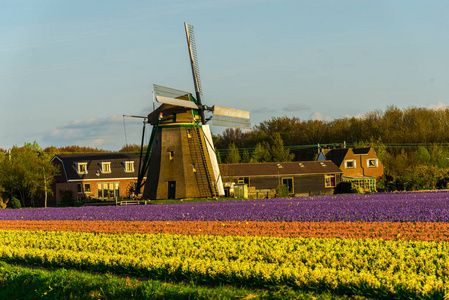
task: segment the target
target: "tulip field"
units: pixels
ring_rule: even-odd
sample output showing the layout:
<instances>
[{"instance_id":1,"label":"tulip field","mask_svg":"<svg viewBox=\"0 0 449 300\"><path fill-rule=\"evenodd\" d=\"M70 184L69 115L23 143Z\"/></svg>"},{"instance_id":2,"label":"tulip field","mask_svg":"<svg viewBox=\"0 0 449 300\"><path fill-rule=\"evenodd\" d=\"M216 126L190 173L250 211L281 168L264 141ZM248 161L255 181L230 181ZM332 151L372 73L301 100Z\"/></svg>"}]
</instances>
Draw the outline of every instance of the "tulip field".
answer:
<instances>
[{"instance_id":1,"label":"tulip field","mask_svg":"<svg viewBox=\"0 0 449 300\"><path fill-rule=\"evenodd\" d=\"M106 274L174 283L193 283L199 287L229 286L238 289L245 289L254 297L258 297L257 291L270 291L282 287L300 295L328 295L324 298L353 297L384 299L449 299L449 192L432 192L355 195L340 195L316 197L200 202L185 201L181 203L126 206L0 210L0 262L13 266L29 266L42 267L48 270L76 270L93 274ZM0 287L8 284L0 281ZM272 294L267 298L277 298Z\"/></svg>"}]
</instances>

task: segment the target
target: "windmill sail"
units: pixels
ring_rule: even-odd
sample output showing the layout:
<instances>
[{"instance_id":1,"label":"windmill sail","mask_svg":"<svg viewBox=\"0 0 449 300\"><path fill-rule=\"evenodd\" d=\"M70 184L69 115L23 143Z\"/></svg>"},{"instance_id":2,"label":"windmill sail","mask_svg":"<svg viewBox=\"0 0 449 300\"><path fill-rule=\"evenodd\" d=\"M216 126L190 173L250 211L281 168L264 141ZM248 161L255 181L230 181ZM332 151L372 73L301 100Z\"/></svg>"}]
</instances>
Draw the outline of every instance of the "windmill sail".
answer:
<instances>
[{"instance_id":1,"label":"windmill sail","mask_svg":"<svg viewBox=\"0 0 449 300\"><path fill-rule=\"evenodd\" d=\"M172 98L168 97L160 96L156 96L156 101L160 103L173 105L174 106L178 106L190 108L194 109L198 109L198 107L194 102L186 100Z\"/></svg>"},{"instance_id":2,"label":"windmill sail","mask_svg":"<svg viewBox=\"0 0 449 300\"><path fill-rule=\"evenodd\" d=\"M224 196L225 194L222 180L219 168L216 154L214 148L212 140L212 136L209 125L203 125L202 128L206 142L207 150L211 163L214 177L219 197L220 196Z\"/></svg>"},{"instance_id":3,"label":"windmill sail","mask_svg":"<svg viewBox=\"0 0 449 300\"><path fill-rule=\"evenodd\" d=\"M202 95L202 90L199 72L198 59L196 49L195 39L194 34L194 30L193 26L186 23L185 22L185 27L188 46L189 50L189 54L191 63L192 71L194 79L195 89L196 93Z\"/></svg>"},{"instance_id":4,"label":"windmill sail","mask_svg":"<svg viewBox=\"0 0 449 300\"><path fill-rule=\"evenodd\" d=\"M249 112L215 105L213 111L213 115L212 124L216 126L236 127L240 128L251 129L250 119Z\"/></svg>"},{"instance_id":5,"label":"windmill sail","mask_svg":"<svg viewBox=\"0 0 449 300\"><path fill-rule=\"evenodd\" d=\"M161 96L171 98L184 99L188 99L189 92L184 91L168 87L153 84L153 89L155 93L156 96Z\"/></svg>"}]
</instances>

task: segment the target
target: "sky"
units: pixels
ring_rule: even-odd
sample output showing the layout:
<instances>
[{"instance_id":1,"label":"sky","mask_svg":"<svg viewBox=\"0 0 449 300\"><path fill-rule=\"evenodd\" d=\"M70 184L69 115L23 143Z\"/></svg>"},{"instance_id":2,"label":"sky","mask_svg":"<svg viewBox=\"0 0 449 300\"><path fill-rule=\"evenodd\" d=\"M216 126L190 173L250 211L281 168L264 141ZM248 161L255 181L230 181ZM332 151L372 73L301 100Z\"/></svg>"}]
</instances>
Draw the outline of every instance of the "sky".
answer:
<instances>
[{"instance_id":1,"label":"sky","mask_svg":"<svg viewBox=\"0 0 449 300\"><path fill-rule=\"evenodd\" d=\"M7 149L36 141L41 147L78 145L117 151L127 144L140 144L142 133L142 120L122 115L146 115L153 110L152 97L153 84L194 92L184 27L184 21L194 26L200 74L203 90L203 102L208 105L218 105L250 111L252 125L277 117L296 117L302 120L318 119L327 121L348 117L362 117L364 113L376 110L384 111L391 105L401 108L413 107L440 108L449 104L449 1L387 0L284 0L196 0L186 1L0 0L0 148ZM214 134L222 133L223 127L211 127Z\"/></svg>"}]
</instances>

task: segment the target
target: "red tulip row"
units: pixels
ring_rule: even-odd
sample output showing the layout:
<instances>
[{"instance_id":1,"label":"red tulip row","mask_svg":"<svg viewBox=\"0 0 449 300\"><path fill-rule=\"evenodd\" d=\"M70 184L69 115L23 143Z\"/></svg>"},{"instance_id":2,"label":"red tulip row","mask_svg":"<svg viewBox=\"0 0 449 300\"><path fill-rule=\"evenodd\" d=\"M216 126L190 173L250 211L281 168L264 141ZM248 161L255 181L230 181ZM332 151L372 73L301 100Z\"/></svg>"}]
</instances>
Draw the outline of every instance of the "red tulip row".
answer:
<instances>
[{"instance_id":1,"label":"red tulip row","mask_svg":"<svg viewBox=\"0 0 449 300\"><path fill-rule=\"evenodd\" d=\"M192 235L251 236L294 237L323 238L366 239L438 241L449 241L449 223L411 222L284 222L276 222L200 221L84 221L24 221L6 220L0 222L0 230L27 230L93 232L114 234L123 233L155 234L159 233Z\"/></svg>"}]
</instances>

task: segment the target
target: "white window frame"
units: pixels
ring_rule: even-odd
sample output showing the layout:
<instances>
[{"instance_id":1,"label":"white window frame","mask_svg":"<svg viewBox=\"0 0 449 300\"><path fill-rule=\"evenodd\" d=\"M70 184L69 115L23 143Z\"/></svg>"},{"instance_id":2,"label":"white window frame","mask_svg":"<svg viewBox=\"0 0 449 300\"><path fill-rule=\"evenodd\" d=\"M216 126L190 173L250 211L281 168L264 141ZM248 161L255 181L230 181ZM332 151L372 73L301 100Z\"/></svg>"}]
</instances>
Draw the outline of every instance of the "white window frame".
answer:
<instances>
[{"instance_id":1,"label":"white window frame","mask_svg":"<svg viewBox=\"0 0 449 300\"><path fill-rule=\"evenodd\" d=\"M118 197L120 197L120 183L118 182L99 182L101 183L97 183L97 192L98 198L103 199L112 199ZM105 198L105 190L107 190L107 195Z\"/></svg>"},{"instance_id":2,"label":"white window frame","mask_svg":"<svg viewBox=\"0 0 449 300\"><path fill-rule=\"evenodd\" d=\"M100 165L101 169L101 173L111 173L111 162L101 162Z\"/></svg>"},{"instance_id":3,"label":"white window frame","mask_svg":"<svg viewBox=\"0 0 449 300\"><path fill-rule=\"evenodd\" d=\"M77 173L80 174L87 174L88 172L87 167L87 163L77 163ZM80 170L83 168L81 167L84 167L84 171Z\"/></svg>"},{"instance_id":4,"label":"white window frame","mask_svg":"<svg viewBox=\"0 0 449 300\"><path fill-rule=\"evenodd\" d=\"M84 183L84 193L92 193L92 190L91 183ZM89 186L88 187L88 188L85 187Z\"/></svg>"},{"instance_id":5,"label":"white window frame","mask_svg":"<svg viewBox=\"0 0 449 300\"><path fill-rule=\"evenodd\" d=\"M124 162L124 166L125 172L131 173L129 172L134 172L134 161L126 161ZM132 168L128 169L128 165L132 166L130 167Z\"/></svg>"},{"instance_id":6,"label":"white window frame","mask_svg":"<svg viewBox=\"0 0 449 300\"><path fill-rule=\"evenodd\" d=\"M375 168L378 167L378 159L374 158L369 158L371 159L367 159L367 167L371 168ZM372 166L370 165L370 161L374 161L374 165Z\"/></svg>"},{"instance_id":7,"label":"white window frame","mask_svg":"<svg viewBox=\"0 0 449 300\"><path fill-rule=\"evenodd\" d=\"M348 169L352 169L356 168L356 161L355 159L351 159L349 160L345 160L345 168ZM348 162L352 162L353 166L348 166Z\"/></svg>"},{"instance_id":8,"label":"white window frame","mask_svg":"<svg viewBox=\"0 0 449 300\"><path fill-rule=\"evenodd\" d=\"M325 174L325 187L328 188L335 187L336 185L336 175L334 174ZM334 178L334 185L332 185L332 181L331 178Z\"/></svg>"}]
</instances>

